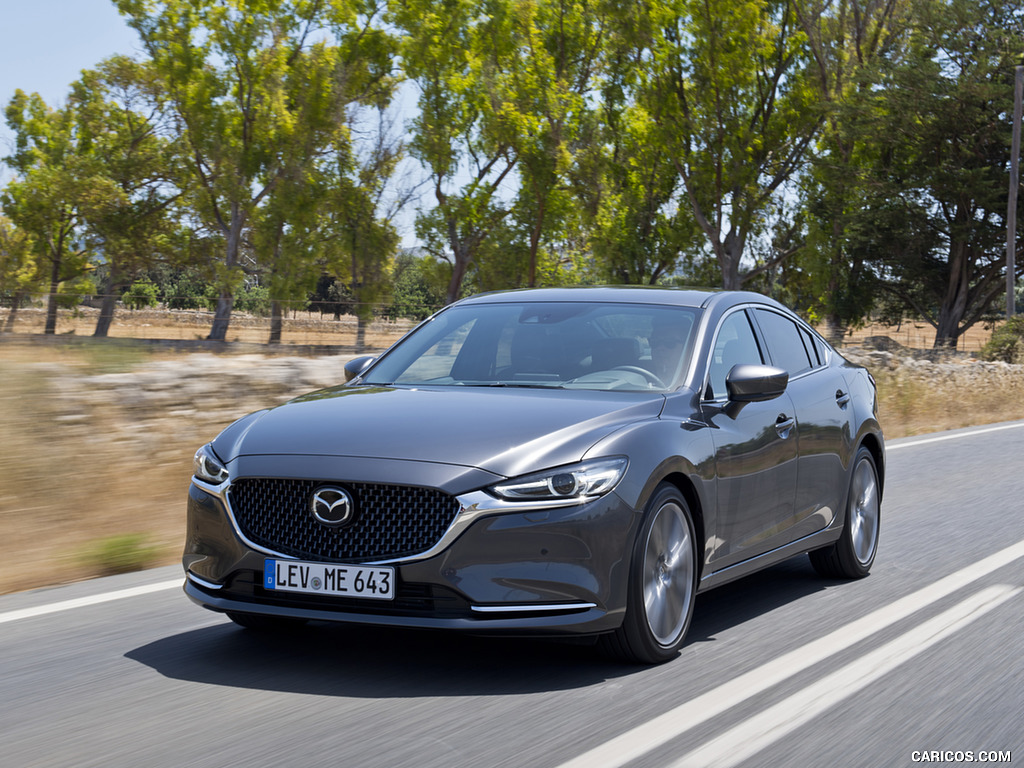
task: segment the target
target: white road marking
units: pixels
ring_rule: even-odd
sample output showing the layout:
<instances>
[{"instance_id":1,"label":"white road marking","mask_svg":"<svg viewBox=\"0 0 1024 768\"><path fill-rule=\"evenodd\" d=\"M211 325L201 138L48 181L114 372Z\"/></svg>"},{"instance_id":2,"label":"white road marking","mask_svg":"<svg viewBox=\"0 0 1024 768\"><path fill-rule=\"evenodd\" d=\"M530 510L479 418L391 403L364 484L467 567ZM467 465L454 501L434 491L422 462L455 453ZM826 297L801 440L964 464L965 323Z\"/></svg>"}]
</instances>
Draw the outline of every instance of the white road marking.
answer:
<instances>
[{"instance_id":1,"label":"white road marking","mask_svg":"<svg viewBox=\"0 0 1024 768\"><path fill-rule=\"evenodd\" d=\"M1012 424L1008 424L992 427L973 430L972 431L927 438L886 446L886 452L933 443L964 438L999 431L1020 428L1024 428L1024 422L1017 422Z\"/></svg>"},{"instance_id":2,"label":"white road marking","mask_svg":"<svg viewBox=\"0 0 1024 768\"><path fill-rule=\"evenodd\" d=\"M1024 588L1007 585L998 585L983 590L930 620L912 629L874 651L832 673L705 743L672 764L670 768L702 768L713 765L717 768L732 768L819 716L826 710L858 692L904 663L1023 592Z\"/></svg>"},{"instance_id":3,"label":"white road marking","mask_svg":"<svg viewBox=\"0 0 1024 768\"><path fill-rule=\"evenodd\" d=\"M610 740L563 764L558 768L618 768L754 696L877 633L943 598L1024 556L1024 540L960 570L840 628L825 636L781 656Z\"/></svg>"},{"instance_id":4,"label":"white road marking","mask_svg":"<svg viewBox=\"0 0 1024 768\"><path fill-rule=\"evenodd\" d=\"M172 580L85 597L79 598L28 608L11 611L0 614L0 624L98 604L116 600L134 597L175 588L180 588L183 583L183 578Z\"/></svg>"}]
</instances>

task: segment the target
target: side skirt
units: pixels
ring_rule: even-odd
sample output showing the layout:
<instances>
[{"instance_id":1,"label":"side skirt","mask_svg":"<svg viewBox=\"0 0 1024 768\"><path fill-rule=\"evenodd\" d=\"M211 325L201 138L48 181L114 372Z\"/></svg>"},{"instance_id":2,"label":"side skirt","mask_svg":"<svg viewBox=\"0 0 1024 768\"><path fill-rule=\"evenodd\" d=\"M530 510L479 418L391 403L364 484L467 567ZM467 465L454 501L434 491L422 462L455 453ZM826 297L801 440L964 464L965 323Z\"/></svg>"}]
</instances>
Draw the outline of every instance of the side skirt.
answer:
<instances>
[{"instance_id":1,"label":"side skirt","mask_svg":"<svg viewBox=\"0 0 1024 768\"><path fill-rule=\"evenodd\" d=\"M779 548L714 572L703 577L698 589L700 593L747 576L788 559L829 545L838 539L842 530L842 515L836 524L803 538Z\"/></svg>"}]
</instances>

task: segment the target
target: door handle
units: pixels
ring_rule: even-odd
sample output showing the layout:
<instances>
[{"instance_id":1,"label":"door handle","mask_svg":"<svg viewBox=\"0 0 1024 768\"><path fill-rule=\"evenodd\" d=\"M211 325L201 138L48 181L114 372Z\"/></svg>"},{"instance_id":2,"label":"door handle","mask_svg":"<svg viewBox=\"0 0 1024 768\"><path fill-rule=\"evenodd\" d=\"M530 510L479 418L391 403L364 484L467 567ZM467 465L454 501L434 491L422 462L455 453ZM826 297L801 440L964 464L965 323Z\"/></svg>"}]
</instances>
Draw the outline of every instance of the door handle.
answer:
<instances>
[{"instance_id":1,"label":"door handle","mask_svg":"<svg viewBox=\"0 0 1024 768\"><path fill-rule=\"evenodd\" d=\"M775 426L776 431L781 438L784 439L788 438L791 431L795 424L795 419L784 414L780 414L776 421Z\"/></svg>"},{"instance_id":2,"label":"door handle","mask_svg":"<svg viewBox=\"0 0 1024 768\"><path fill-rule=\"evenodd\" d=\"M846 393L841 390L837 390L835 397L837 403L841 409L845 409L851 398L850 394Z\"/></svg>"}]
</instances>

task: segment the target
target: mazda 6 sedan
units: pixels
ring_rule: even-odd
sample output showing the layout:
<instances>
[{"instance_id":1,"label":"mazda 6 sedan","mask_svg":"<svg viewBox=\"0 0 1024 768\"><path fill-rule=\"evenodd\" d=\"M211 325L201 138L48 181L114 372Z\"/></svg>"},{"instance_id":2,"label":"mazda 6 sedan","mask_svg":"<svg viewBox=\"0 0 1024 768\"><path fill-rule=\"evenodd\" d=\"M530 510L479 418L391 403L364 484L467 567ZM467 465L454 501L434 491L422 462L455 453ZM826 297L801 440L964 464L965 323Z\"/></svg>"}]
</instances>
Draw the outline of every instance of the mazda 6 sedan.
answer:
<instances>
[{"instance_id":1,"label":"mazda 6 sedan","mask_svg":"<svg viewBox=\"0 0 1024 768\"><path fill-rule=\"evenodd\" d=\"M885 460L874 381L784 306L759 294L650 288L530 289L476 296L450 305L419 325L378 358L359 358L346 365L347 382L244 417L197 451L189 495L185 591L192 600L249 628L283 627L310 620L493 633L594 637L617 658L655 664L676 656L691 622L696 594L803 553L829 579L867 576L877 550Z\"/></svg>"}]
</instances>

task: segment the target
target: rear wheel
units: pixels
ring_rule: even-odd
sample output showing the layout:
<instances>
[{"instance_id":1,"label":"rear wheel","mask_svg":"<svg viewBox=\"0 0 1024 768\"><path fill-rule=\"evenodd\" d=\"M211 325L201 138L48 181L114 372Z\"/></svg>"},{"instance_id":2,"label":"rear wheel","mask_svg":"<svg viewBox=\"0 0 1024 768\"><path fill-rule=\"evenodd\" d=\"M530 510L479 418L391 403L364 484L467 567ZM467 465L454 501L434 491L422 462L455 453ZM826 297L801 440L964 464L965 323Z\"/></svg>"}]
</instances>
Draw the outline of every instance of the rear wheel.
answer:
<instances>
[{"instance_id":1,"label":"rear wheel","mask_svg":"<svg viewBox=\"0 0 1024 768\"><path fill-rule=\"evenodd\" d=\"M602 646L614 656L633 663L654 664L674 658L682 645L692 617L697 584L697 550L691 513L685 500L675 486L663 484L656 491L649 504L635 544L630 572L627 609L622 626L609 635L602 636Z\"/></svg>"},{"instance_id":2,"label":"rear wheel","mask_svg":"<svg viewBox=\"0 0 1024 768\"><path fill-rule=\"evenodd\" d=\"M856 456L849 491L845 522L840 538L831 546L808 553L811 563L820 575L830 578L856 579L867 576L873 563L877 551L880 521L880 489L875 461L870 451L862 445Z\"/></svg>"}]
</instances>

